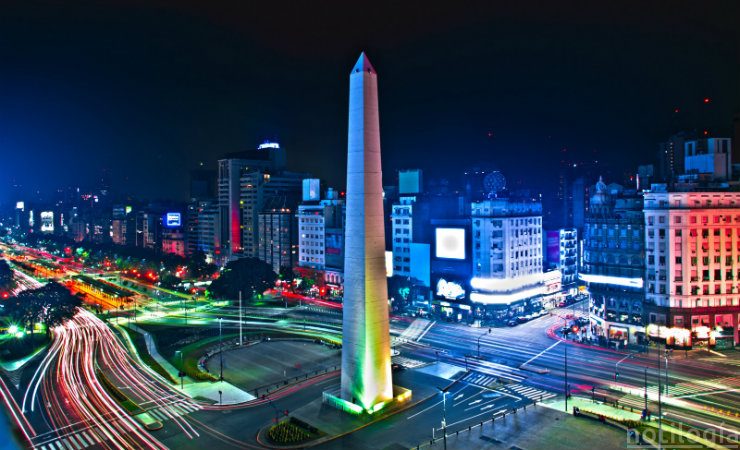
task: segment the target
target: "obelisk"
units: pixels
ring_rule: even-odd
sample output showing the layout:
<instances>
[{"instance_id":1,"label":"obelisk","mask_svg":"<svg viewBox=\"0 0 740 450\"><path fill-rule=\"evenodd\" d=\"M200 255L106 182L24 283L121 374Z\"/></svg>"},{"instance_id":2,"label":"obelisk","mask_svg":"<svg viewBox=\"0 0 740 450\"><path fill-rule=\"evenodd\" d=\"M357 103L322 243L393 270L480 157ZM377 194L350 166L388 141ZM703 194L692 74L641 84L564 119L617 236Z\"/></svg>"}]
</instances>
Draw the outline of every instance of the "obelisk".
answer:
<instances>
[{"instance_id":1,"label":"obelisk","mask_svg":"<svg viewBox=\"0 0 740 450\"><path fill-rule=\"evenodd\" d=\"M341 398L368 411L393 398L388 305L385 263L385 242L377 83L377 73L363 51L351 72L350 79L345 244L343 323L341 387Z\"/></svg>"}]
</instances>

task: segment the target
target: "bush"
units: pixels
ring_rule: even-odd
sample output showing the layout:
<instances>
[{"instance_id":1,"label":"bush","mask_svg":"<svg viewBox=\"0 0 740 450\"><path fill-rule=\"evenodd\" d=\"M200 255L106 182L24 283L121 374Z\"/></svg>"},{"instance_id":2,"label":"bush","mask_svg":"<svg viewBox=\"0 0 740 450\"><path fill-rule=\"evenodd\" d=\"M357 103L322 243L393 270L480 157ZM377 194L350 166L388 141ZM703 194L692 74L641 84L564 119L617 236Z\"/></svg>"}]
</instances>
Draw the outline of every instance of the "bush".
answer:
<instances>
[{"instance_id":1,"label":"bush","mask_svg":"<svg viewBox=\"0 0 740 450\"><path fill-rule=\"evenodd\" d=\"M281 444L297 444L307 441L314 436L307 430L296 424L294 420L283 421L271 427L268 431L268 436L274 443Z\"/></svg>"}]
</instances>

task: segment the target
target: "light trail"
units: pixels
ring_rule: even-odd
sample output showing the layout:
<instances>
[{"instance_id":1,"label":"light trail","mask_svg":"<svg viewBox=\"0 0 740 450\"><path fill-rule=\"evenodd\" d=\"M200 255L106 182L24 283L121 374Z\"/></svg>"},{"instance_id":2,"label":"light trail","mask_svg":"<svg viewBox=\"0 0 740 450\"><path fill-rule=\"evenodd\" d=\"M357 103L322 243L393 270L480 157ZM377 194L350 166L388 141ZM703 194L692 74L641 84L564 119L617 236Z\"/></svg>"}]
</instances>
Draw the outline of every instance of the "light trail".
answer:
<instances>
[{"instance_id":1,"label":"light trail","mask_svg":"<svg viewBox=\"0 0 740 450\"><path fill-rule=\"evenodd\" d=\"M149 433L140 422L127 411L109 394L100 377L105 376L110 384L119 388L133 402L151 409L155 408L190 438L200 436L194 427L172 409L176 405L190 405L199 410L199 405L173 389L165 382L152 378L131 357L112 331L99 319L88 311L80 310L72 320L54 330L55 338L47 356L34 376L32 395L27 389L24 405L30 400L32 406L40 384L43 389L46 411L54 431L33 437L32 441L35 448L66 438L74 442L73 436L82 431L90 432L99 439L103 447L114 449L142 449L162 450L167 448Z\"/></svg>"}]
</instances>

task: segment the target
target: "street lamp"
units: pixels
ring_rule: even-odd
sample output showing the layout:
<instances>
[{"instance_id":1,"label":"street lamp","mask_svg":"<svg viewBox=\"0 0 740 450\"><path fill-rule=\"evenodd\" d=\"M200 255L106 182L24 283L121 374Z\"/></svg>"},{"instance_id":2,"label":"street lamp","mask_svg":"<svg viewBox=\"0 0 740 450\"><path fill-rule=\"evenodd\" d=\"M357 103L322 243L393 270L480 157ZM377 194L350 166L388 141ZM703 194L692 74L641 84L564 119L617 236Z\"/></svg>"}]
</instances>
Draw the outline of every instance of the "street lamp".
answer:
<instances>
[{"instance_id":1,"label":"street lamp","mask_svg":"<svg viewBox=\"0 0 740 450\"><path fill-rule=\"evenodd\" d=\"M448 392L449 387L443 388L436 388L441 392L443 396L443 413L442 417L443 439L443 446L444 450L448 449L447 448L447 444L446 437L447 436L446 429L446 396Z\"/></svg>"},{"instance_id":2,"label":"street lamp","mask_svg":"<svg viewBox=\"0 0 740 450\"><path fill-rule=\"evenodd\" d=\"M567 356L567 345L565 345L564 348L564 363L565 385L565 411L567 414L568 410L569 387L568 378L568 372L567 367L568 369Z\"/></svg>"},{"instance_id":3,"label":"street lamp","mask_svg":"<svg viewBox=\"0 0 740 450\"><path fill-rule=\"evenodd\" d=\"M220 366L220 381L223 381L223 358L222 337L222 318L218 318L219 324L219 344Z\"/></svg>"},{"instance_id":4,"label":"street lamp","mask_svg":"<svg viewBox=\"0 0 740 450\"><path fill-rule=\"evenodd\" d=\"M668 349L665 349L665 396L668 397L669 395L669 385L668 380L669 382L668 367L668 358L669 352L668 354Z\"/></svg>"},{"instance_id":5,"label":"street lamp","mask_svg":"<svg viewBox=\"0 0 740 450\"><path fill-rule=\"evenodd\" d=\"M480 335L477 340L477 356L479 360L481 358L480 354L481 344L481 338L488 334L490 334L492 333L492 329L490 327L487 332Z\"/></svg>"},{"instance_id":6,"label":"street lamp","mask_svg":"<svg viewBox=\"0 0 740 450\"><path fill-rule=\"evenodd\" d=\"M184 389L184 371L183 354L181 350L176 350L175 352L176 356L178 353L180 356L180 367L179 374L181 381L181 389Z\"/></svg>"}]
</instances>

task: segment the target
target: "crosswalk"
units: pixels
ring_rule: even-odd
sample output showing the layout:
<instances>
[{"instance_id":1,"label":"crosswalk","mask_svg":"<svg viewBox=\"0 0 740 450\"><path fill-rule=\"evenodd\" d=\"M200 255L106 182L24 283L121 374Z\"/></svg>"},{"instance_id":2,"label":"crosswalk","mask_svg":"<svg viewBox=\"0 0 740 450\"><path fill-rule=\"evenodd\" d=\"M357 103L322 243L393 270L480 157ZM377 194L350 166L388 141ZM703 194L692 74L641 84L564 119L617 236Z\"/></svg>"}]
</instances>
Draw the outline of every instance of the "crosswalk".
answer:
<instances>
[{"instance_id":1,"label":"crosswalk","mask_svg":"<svg viewBox=\"0 0 740 450\"><path fill-rule=\"evenodd\" d=\"M507 385L505 389L533 401L542 401L547 400L553 398L557 396L557 394L544 390L520 384L514 384L512 385Z\"/></svg>"},{"instance_id":2,"label":"crosswalk","mask_svg":"<svg viewBox=\"0 0 740 450\"><path fill-rule=\"evenodd\" d=\"M698 360L705 362L713 364L722 364L735 366L740 367L740 359L722 357L716 356L718 357L713 357L701 358Z\"/></svg>"},{"instance_id":3,"label":"crosswalk","mask_svg":"<svg viewBox=\"0 0 740 450\"><path fill-rule=\"evenodd\" d=\"M398 336L393 338L393 345L401 344L409 342L419 341L426 335L436 322L425 319L417 318Z\"/></svg>"},{"instance_id":4,"label":"crosswalk","mask_svg":"<svg viewBox=\"0 0 740 450\"><path fill-rule=\"evenodd\" d=\"M533 401L544 401L556 397L557 394L541 389L536 388L518 383L501 386L501 378L494 376L476 372L469 372L460 380L473 385L505 392L523 397Z\"/></svg>"},{"instance_id":5,"label":"crosswalk","mask_svg":"<svg viewBox=\"0 0 740 450\"><path fill-rule=\"evenodd\" d=\"M397 364L409 369L413 369L423 367L431 363L423 361L402 356L392 356L392 363Z\"/></svg>"},{"instance_id":6,"label":"crosswalk","mask_svg":"<svg viewBox=\"0 0 740 450\"><path fill-rule=\"evenodd\" d=\"M166 405L150 409L146 412L156 419L163 422L178 417L183 416L200 409L200 408L197 404L183 402L174 404Z\"/></svg>"},{"instance_id":7,"label":"crosswalk","mask_svg":"<svg viewBox=\"0 0 740 450\"><path fill-rule=\"evenodd\" d=\"M721 377L712 379L689 381L691 382L680 382L675 384L671 384L667 387L668 394L673 397L684 397L699 394L709 394L713 392L726 392L732 390L740 390L740 377ZM649 396L657 396L657 386L653 385L648 387L648 392ZM664 394L666 391L666 387L664 386Z\"/></svg>"},{"instance_id":8,"label":"crosswalk","mask_svg":"<svg viewBox=\"0 0 740 450\"><path fill-rule=\"evenodd\" d=\"M496 386L500 382L500 378L496 376L483 374L476 372L469 372L463 377L461 381L481 387L490 388Z\"/></svg>"},{"instance_id":9,"label":"crosswalk","mask_svg":"<svg viewBox=\"0 0 740 450\"><path fill-rule=\"evenodd\" d=\"M105 446L104 442L108 439L101 431L95 428L90 428L81 431L71 432L60 437L56 437L34 444L34 450L81 450L95 446ZM180 417L201 409L199 405L193 403L182 401L150 408L145 412L157 420L163 422Z\"/></svg>"},{"instance_id":10,"label":"crosswalk","mask_svg":"<svg viewBox=\"0 0 740 450\"><path fill-rule=\"evenodd\" d=\"M103 444L108 439L98 431L91 429L84 430L45 442L34 446L35 450L80 450L97 445Z\"/></svg>"}]
</instances>

